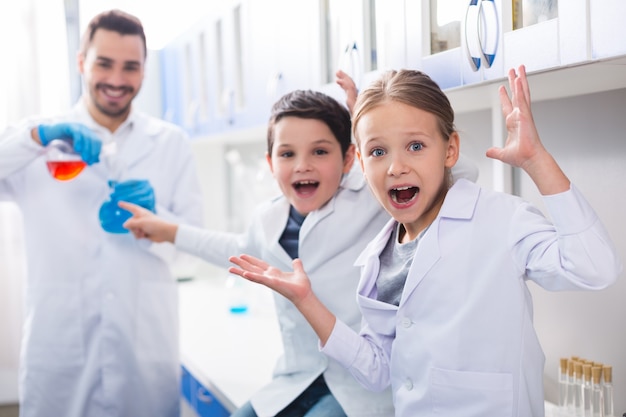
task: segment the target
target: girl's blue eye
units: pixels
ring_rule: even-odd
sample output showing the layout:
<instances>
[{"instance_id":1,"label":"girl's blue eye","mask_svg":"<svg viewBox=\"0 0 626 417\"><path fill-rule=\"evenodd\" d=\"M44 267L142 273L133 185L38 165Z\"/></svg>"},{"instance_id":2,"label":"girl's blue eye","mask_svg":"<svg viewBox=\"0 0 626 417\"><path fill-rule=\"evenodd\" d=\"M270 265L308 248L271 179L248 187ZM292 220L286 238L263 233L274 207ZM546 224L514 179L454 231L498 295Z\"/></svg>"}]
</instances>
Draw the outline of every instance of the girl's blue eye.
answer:
<instances>
[{"instance_id":1,"label":"girl's blue eye","mask_svg":"<svg viewBox=\"0 0 626 417\"><path fill-rule=\"evenodd\" d=\"M418 151L422 149L423 147L424 146L420 143L413 143L410 145L410 149L413 151Z\"/></svg>"},{"instance_id":2,"label":"girl's blue eye","mask_svg":"<svg viewBox=\"0 0 626 417\"><path fill-rule=\"evenodd\" d=\"M371 155L375 157L383 156L385 152L383 150L378 148L379 149L374 149L371 151Z\"/></svg>"},{"instance_id":3,"label":"girl's blue eye","mask_svg":"<svg viewBox=\"0 0 626 417\"><path fill-rule=\"evenodd\" d=\"M284 158L288 158L292 156L293 156L293 152L289 151L287 152L283 152L283 153L279 155Z\"/></svg>"}]
</instances>

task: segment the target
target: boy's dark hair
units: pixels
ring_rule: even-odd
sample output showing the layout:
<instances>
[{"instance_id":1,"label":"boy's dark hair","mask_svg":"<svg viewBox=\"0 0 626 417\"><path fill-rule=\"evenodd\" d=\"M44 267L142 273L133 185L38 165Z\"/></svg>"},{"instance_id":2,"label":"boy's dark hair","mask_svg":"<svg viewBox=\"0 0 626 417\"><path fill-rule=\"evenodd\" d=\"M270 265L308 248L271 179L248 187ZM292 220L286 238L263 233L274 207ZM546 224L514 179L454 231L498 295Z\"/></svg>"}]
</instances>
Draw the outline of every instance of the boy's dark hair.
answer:
<instances>
[{"instance_id":1,"label":"boy's dark hair","mask_svg":"<svg viewBox=\"0 0 626 417\"><path fill-rule=\"evenodd\" d=\"M340 144L344 158L351 143L351 121L349 111L333 98L323 93L310 90L296 90L282 96L272 107L271 114L268 125L267 142L267 151L271 156L274 142L274 127L282 118L290 116L308 119L318 120L327 125Z\"/></svg>"},{"instance_id":2,"label":"boy's dark hair","mask_svg":"<svg viewBox=\"0 0 626 417\"><path fill-rule=\"evenodd\" d=\"M81 40L80 53L85 54L90 45L97 30L102 29L116 32L122 35L139 35L143 42L144 52L144 60L147 55L146 37L141 21L136 17L120 10L114 9L103 12L95 16L89 23L85 31Z\"/></svg>"}]
</instances>

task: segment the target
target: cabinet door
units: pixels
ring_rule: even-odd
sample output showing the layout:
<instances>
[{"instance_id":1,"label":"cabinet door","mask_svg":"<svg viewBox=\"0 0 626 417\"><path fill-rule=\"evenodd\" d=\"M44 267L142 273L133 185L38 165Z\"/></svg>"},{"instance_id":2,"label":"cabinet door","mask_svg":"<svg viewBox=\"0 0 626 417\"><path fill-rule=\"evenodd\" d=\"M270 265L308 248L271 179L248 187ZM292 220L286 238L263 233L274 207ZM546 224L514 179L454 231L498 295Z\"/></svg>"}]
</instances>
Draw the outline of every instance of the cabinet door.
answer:
<instances>
[{"instance_id":1,"label":"cabinet door","mask_svg":"<svg viewBox=\"0 0 626 417\"><path fill-rule=\"evenodd\" d=\"M373 71L377 68L377 56L375 26L375 0L322 0L322 32L323 36L322 53L322 84L334 83L336 69L341 69L352 77L359 89L363 87L363 77L365 73Z\"/></svg>"},{"instance_id":2,"label":"cabinet door","mask_svg":"<svg viewBox=\"0 0 626 417\"><path fill-rule=\"evenodd\" d=\"M370 70L402 69L406 67L407 63L407 36L406 25L412 22L405 22L405 0L380 0L375 2L375 21L370 20L370 24L372 25L375 32L375 44L372 49L376 55L375 60Z\"/></svg>"},{"instance_id":3,"label":"cabinet door","mask_svg":"<svg viewBox=\"0 0 626 417\"><path fill-rule=\"evenodd\" d=\"M464 59L461 47L461 32L462 22L467 5L465 1L451 0L405 1L406 21L407 65L411 68L418 69L428 74L442 89L446 89L460 86L462 82L461 69Z\"/></svg>"},{"instance_id":4,"label":"cabinet door","mask_svg":"<svg viewBox=\"0 0 626 417\"><path fill-rule=\"evenodd\" d=\"M162 110L162 115L163 119L182 127L184 118L184 100L180 86L181 75L182 74L180 52L177 44L171 44L161 50L159 55L161 71Z\"/></svg>"},{"instance_id":5,"label":"cabinet door","mask_svg":"<svg viewBox=\"0 0 626 417\"><path fill-rule=\"evenodd\" d=\"M621 56L626 54L626 12L626 1L622 0L589 0L591 27L591 39L592 59L599 59Z\"/></svg>"},{"instance_id":6,"label":"cabinet door","mask_svg":"<svg viewBox=\"0 0 626 417\"><path fill-rule=\"evenodd\" d=\"M198 382L195 387L195 391L196 411L200 417L228 417L231 413L211 394L212 393L200 384Z\"/></svg>"},{"instance_id":7,"label":"cabinet door","mask_svg":"<svg viewBox=\"0 0 626 417\"><path fill-rule=\"evenodd\" d=\"M502 14L502 18L504 25L504 50L505 68L515 68L523 63L529 71L544 70L586 61L590 58L589 53L589 15L587 11L587 0L515 0L511 2L506 2Z\"/></svg>"},{"instance_id":8,"label":"cabinet door","mask_svg":"<svg viewBox=\"0 0 626 417\"><path fill-rule=\"evenodd\" d=\"M269 114L269 107L284 94L295 89L310 89L320 84L320 8L318 0L267 0L262 2L250 0L245 3L245 23L243 27L245 44L244 51L247 64L243 67L247 86L255 91L255 97L265 103L262 122L265 123Z\"/></svg>"},{"instance_id":9,"label":"cabinet door","mask_svg":"<svg viewBox=\"0 0 626 417\"><path fill-rule=\"evenodd\" d=\"M407 62L411 67L423 70L433 78L443 90L477 83L487 80L501 77L503 73L502 40L502 0L429 0L418 2L406 1L407 31Z\"/></svg>"},{"instance_id":10,"label":"cabinet door","mask_svg":"<svg viewBox=\"0 0 626 417\"><path fill-rule=\"evenodd\" d=\"M211 392L207 389L191 374L187 368L181 365L181 393L183 397L199 417L228 417L230 413L215 397Z\"/></svg>"},{"instance_id":11,"label":"cabinet door","mask_svg":"<svg viewBox=\"0 0 626 417\"><path fill-rule=\"evenodd\" d=\"M193 400L192 399L192 392L193 378L190 373L185 367L181 366L181 394L184 399L191 405Z\"/></svg>"},{"instance_id":12,"label":"cabinet door","mask_svg":"<svg viewBox=\"0 0 626 417\"><path fill-rule=\"evenodd\" d=\"M214 88L209 81L216 77L212 70L209 32L204 21L192 27L170 44L161 50L159 58L162 71L162 90L163 118L185 129L192 137L210 132L215 111L217 107L212 97L216 94Z\"/></svg>"}]
</instances>

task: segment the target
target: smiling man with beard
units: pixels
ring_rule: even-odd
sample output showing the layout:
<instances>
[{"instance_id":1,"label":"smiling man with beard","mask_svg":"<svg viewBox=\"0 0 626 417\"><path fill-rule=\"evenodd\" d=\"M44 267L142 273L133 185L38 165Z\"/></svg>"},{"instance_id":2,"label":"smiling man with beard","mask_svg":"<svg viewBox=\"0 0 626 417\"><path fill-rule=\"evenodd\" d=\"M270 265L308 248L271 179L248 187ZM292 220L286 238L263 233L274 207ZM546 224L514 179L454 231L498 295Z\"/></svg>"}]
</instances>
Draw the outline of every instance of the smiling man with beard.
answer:
<instances>
[{"instance_id":1,"label":"smiling man with beard","mask_svg":"<svg viewBox=\"0 0 626 417\"><path fill-rule=\"evenodd\" d=\"M27 120L0 133L0 199L16 201L23 215L28 267L25 295L25 324L22 343L20 378L20 416L25 417L54 416L77 417L92 416L175 417L179 416L179 373L176 282L170 271L170 263L177 258L171 247L138 241L120 226L130 214L118 208L116 202L120 200L133 202L172 221L200 225L202 217L201 195L190 145L185 133L179 128L137 111L131 104L142 86L146 59L146 41L141 22L135 17L113 9L92 18L83 37L77 61L83 81L83 95L69 113L47 120ZM57 181L46 170L45 148L56 138L70 144L88 166L72 181ZM100 150L107 144L116 144L115 164L101 163Z\"/></svg>"}]
</instances>

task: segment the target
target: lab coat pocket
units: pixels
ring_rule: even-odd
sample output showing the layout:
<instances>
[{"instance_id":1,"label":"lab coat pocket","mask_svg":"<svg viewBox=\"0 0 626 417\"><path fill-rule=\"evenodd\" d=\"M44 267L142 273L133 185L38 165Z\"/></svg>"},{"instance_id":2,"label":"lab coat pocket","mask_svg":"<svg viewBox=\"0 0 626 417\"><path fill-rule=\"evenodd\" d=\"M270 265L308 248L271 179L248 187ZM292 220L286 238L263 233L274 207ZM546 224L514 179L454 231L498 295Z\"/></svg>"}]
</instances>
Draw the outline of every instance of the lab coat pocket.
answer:
<instances>
[{"instance_id":1,"label":"lab coat pocket","mask_svg":"<svg viewBox=\"0 0 626 417\"><path fill-rule=\"evenodd\" d=\"M434 414L450 416L494 416L503 417L512 416L512 375L507 373L470 372L432 368L430 378L433 409Z\"/></svg>"},{"instance_id":2,"label":"lab coat pocket","mask_svg":"<svg viewBox=\"0 0 626 417\"><path fill-rule=\"evenodd\" d=\"M69 367L82 366L84 361L83 332L82 326L83 314L81 314L81 295L77 284L49 284L34 286L29 292L28 302L30 307L26 322L26 330L25 359L32 368Z\"/></svg>"},{"instance_id":3,"label":"lab coat pocket","mask_svg":"<svg viewBox=\"0 0 626 417\"><path fill-rule=\"evenodd\" d=\"M174 282L141 282L139 289L139 300L137 308L137 344L140 360L151 362L169 362L176 359L178 354L178 323L177 290Z\"/></svg>"}]
</instances>

